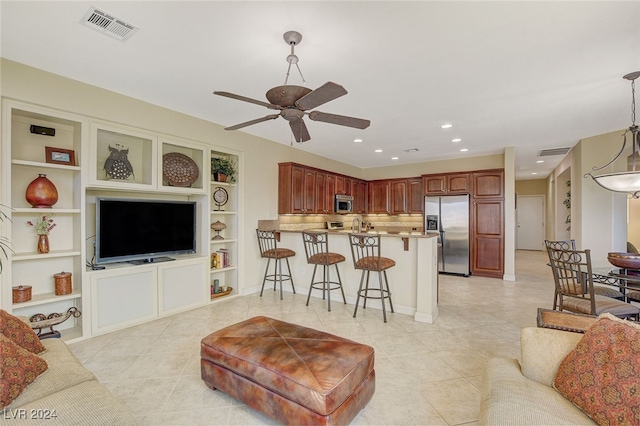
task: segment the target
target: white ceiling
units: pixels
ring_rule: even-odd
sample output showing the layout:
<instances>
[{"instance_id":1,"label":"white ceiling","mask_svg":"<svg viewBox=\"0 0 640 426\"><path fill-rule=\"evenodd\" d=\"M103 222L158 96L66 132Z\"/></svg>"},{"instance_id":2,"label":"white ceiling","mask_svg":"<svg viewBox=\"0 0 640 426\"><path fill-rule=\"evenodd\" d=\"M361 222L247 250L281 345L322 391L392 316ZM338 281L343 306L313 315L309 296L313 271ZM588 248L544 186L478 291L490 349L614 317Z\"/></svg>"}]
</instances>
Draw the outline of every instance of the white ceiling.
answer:
<instances>
[{"instance_id":1,"label":"white ceiling","mask_svg":"<svg viewBox=\"0 0 640 426\"><path fill-rule=\"evenodd\" d=\"M372 124L364 131L305 119L312 139L297 148L364 168L502 153L505 146L516 146L516 179L545 178L563 156L544 157L545 163L537 164L539 149L573 146L582 138L626 128L631 123L629 82L620 77L640 68L640 2L535 2L319 1L197 1L103 1L38 2L2 0L1 7L1 56L6 58L227 126L274 113L265 107L212 95L212 90L226 91L265 101L264 95L269 88L284 84L289 48L281 37L285 31L301 31L304 40L295 50L308 87L315 88L330 80L344 86L350 93L316 109L320 111L370 119ZM81 25L79 21L92 5L141 28L129 41L121 42ZM289 124L280 118L242 129L249 133L285 144L291 144ZM302 84L297 70L292 70L289 84ZM439 126L452 122L453 128L445 131ZM409 148L419 148L417 153L404 153Z\"/></svg>"}]
</instances>

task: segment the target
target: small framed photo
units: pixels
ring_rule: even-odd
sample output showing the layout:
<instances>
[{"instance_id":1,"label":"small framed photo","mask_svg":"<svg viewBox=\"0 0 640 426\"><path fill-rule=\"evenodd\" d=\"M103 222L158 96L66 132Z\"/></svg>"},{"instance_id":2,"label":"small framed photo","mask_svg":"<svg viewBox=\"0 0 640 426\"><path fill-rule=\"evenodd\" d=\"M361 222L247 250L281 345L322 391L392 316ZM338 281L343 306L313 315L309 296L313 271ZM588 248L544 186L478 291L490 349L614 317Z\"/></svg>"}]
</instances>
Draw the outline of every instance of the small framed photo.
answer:
<instances>
[{"instance_id":1,"label":"small framed photo","mask_svg":"<svg viewBox=\"0 0 640 426\"><path fill-rule=\"evenodd\" d=\"M64 165L75 166L75 152L72 150L50 147L45 147L46 159L46 163L60 164Z\"/></svg>"}]
</instances>

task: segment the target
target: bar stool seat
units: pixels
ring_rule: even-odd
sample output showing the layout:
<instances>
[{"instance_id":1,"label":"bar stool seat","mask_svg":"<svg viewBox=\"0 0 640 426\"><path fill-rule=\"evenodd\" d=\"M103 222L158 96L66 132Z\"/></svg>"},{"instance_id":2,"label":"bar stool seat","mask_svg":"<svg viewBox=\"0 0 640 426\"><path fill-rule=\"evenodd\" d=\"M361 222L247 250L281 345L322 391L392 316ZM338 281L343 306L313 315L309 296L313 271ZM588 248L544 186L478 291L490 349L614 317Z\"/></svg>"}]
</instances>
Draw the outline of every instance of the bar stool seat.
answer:
<instances>
[{"instance_id":1,"label":"bar stool seat","mask_svg":"<svg viewBox=\"0 0 640 426\"><path fill-rule=\"evenodd\" d=\"M367 299L380 299L382 304L383 318L384 322L387 322L385 299L388 299L392 314L394 312L391 295L388 283L386 270L396 265L396 262L392 259L381 256L380 249L380 235L349 233L349 238L354 265L354 268L362 270L362 273L353 316L355 319L357 312L360 299L363 298L363 309L366 309ZM370 287L369 282L370 272L374 271L378 273L379 288Z\"/></svg>"},{"instance_id":2,"label":"bar stool seat","mask_svg":"<svg viewBox=\"0 0 640 426\"><path fill-rule=\"evenodd\" d=\"M308 307L312 289L322 290L323 300L327 299L328 311L331 311L331 304L330 291L340 289L345 305L346 299L342 285L338 267L338 263L342 262L346 260L345 256L338 253L330 252L328 246L328 232L317 232L303 231L302 236L308 264L313 264L314 268L306 304ZM318 266L323 266L323 276L322 281L315 281L315 276ZM330 270L330 265L335 265L337 277L337 281L331 281Z\"/></svg>"},{"instance_id":3,"label":"bar stool seat","mask_svg":"<svg viewBox=\"0 0 640 426\"><path fill-rule=\"evenodd\" d=\"M296 293L288 258L296 255L295 251L287 248L277 247L276 230L264 230L256 229L260 252L262 258L267 258L267 263L263 279L260 295L262 297L266 281L273 281L274 285L274 291L276 291L276 283L279 282L280 286L280 300L284 299L282 285L283 281L291 281L292 288L294 294ZM287 267L288 274L282 274L282 260L285 260ZM269 266L272 259L275 260L274 265L273 273L269 275Z\"/></svg>"}]
</instances>

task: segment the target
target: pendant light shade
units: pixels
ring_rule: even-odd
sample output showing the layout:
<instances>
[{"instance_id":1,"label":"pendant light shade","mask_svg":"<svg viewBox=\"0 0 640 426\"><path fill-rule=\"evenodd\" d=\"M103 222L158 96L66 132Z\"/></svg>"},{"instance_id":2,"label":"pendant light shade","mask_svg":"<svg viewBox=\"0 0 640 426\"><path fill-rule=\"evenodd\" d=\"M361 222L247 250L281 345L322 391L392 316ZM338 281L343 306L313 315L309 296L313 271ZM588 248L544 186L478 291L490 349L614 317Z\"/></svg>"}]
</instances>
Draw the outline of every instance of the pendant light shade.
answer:
<instances>
[{"instance_id":1,"label":"pendant light shade","mask_svg":"<svg viewBox=\"0 0 640 426\"><path fill-rule=\"evenodd\" d=\"M640 171L636 171L636 165L638 158L638 153L640 146L639 128L635 123L636 114L635 111L635 81L640 75L640 70L623 76L624 79L631 81L632 91L632 125L627 129L623 135L623 142L622 147L616 156L609 162L603 166L599 167L594 166L591 172L586 173L584 177L590 176L598 185L610 191L630 194L634 198L640 198ZM613 164L624 152L627 142L627 135L631 133L632 153L632 158L633 162L632 171L611 173L604 174L597 176L593 175L593 172L599 171Z\"/></svg>"}]
</instances>

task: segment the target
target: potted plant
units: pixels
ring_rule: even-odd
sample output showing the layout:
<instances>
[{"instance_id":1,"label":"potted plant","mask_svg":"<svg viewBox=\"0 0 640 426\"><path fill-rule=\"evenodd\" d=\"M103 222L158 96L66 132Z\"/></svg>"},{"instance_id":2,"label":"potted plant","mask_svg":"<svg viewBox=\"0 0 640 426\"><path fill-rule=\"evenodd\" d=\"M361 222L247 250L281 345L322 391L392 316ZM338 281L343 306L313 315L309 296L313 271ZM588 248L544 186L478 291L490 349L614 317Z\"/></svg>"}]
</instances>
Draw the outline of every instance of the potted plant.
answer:
<instances>
[{"instance_id":1,"label":"potted plant","mask_svg":"<svg viewBox=\"0 0 640 426\"><path fill-rule=\"evenodd\" d=\"M211 170L212 176L215 181L222 182L229 182L234 183L236 178L236 166L235 162L228 158L224 157L211 157Z\"/></svg>"}]
</instances>

